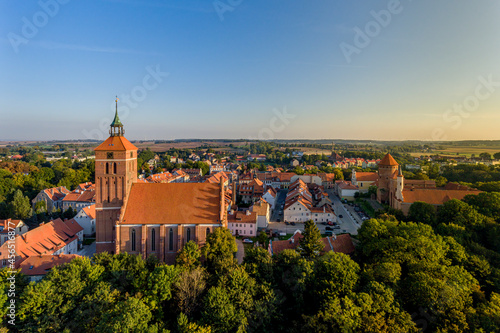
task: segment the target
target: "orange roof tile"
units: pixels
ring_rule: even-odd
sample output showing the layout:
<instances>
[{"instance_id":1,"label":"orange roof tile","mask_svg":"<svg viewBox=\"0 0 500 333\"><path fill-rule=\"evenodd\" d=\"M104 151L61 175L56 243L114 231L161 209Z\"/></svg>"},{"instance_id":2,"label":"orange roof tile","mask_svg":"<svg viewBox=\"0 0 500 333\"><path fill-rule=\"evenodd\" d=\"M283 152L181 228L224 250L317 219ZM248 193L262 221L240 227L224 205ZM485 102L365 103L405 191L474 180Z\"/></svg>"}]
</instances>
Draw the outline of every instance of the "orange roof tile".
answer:
<instances>
[{"instance_id":1,"label":"orange roof tile","mask_svg":"<svg viewBox=\"0 0 500 333\"><path fill-rule=\"evenodd\" d=\"M41 225L25 233L25 234L16 236L16 254L22 258L39 255L52 254L78 238L77 232L84 230L75 220L63 221L61 219L57 219ZM1 258L8 254L7 243L4 243L0 248Z\"/></svg>"},{"instance_id":2,"label":"orange roof tile","mask_svg":"<svg viewBox=\"0 0 500 333\"><path fill-rule=\"evenodd\" d=\"M17 228L20 222L21 224L22 220L17 220L7 219L5 220L0 220L0 226L3 227L3 232L7 233L10 227L11 228Z\"/></svg>"},{"instance_id":3,"label":"orange roof tile","mask_svg":"<svg viewBox=\"0 0 500 333\"><path fill-rule=\"evenodd\" d=\"M219 184L203 183L134 183L131 188L128 200L124 208L120 222L122 224L187 224L220 223L221 201L221 189Z\"/></svg>"},{"instance_id":4,"label":"orange roof tile","mask_svg":"<svg viewBox=\"0 0 500 333\"><path fill-rule=\"evenodd\" d=\"M356 172L356 181L374 181L378 180L379 176L378 173L374 172Z\"/></svg>"},{"instance_id":5,"label":"orange roof tile","mask_svg":"<svg viewBox=\"0 0 500 333\"><path fill-rule=\"evenodd\" d=\"M399 165L393 157L388 153L388 155L387 153L381 161L380 160L379 166L397 166Z\"/></svg>"},{"instance_id":6,"label":"orange roof tile","mask_svg":"<svg viewBox=\"0 0 500 333\"><path fill-rule=\"evenodd\" d=\"M84 207L83 210L87 216L88 216L92 219L95 219L96 217L95 205L89 205L91 206Z\"/></svg>"},{"instance_id":7,"label":"orange roof tile","mask_svg":"<svg viewBox=\"0 0 500 333\"><path fill-rule=\"evenodd\" d=\"M415 189L411 190L403 190L403 203L413 203L417 201L425 202L430 204L437 205L441 205L448 201L452 199L456 199L461 200L467 195L471 194L476 195L482 192L481 191L475 190L470 191L464 190L453 190L431 189Z\"/></svg>"},{"instance_id":8,"label":"orange roof tile","mask_svg":"<svg viewBox=\"0 0 500 333\"><path fill-rule=\"evenodd\" d=\"M80 257L79 255L73 254L68 255L66 254L61 254L59 255L46 255L34 256L26 258L20 265L21 273L30 276L36 276L43 275L47 274L49 270L56 266L68 263L75 258Z\"/></svg>"},{"instance_id":9,"label":"orange roof tile","mask_svg":"<svg viewBox=\"0 0 500 333\"><path fill-rule=\"evenodd\" d=\"M333 251L342 253L349 254L353 253L355 250L355 248L351 238L350 234L342 234L336 236L336 239L333 239L333 237L330 237L331 242Z\"/></svg>"},{"instance_id":10,"label":"orange roof tile","mask_svg":"<svg viewBox=\"0 0 500 333\"><path fill-rule=\"evenodd\" d=\"M139 149L122 136L111 136L107 139L97 147L93 150L96 151L116 151L133 150L137 151Z\"/></svg>"},{"instance_id":11,"label":"orange roof tile","mask_svg":"<svg viewBox=\"0 0 500 333\"><path fill-rule=\"evenodd\" d=\"M238 211L233 213L235 214L229 214L227 215L228 223L257 223L257 212L251 212L247 216L246 212Z\"/></svg>"}]
</instances>

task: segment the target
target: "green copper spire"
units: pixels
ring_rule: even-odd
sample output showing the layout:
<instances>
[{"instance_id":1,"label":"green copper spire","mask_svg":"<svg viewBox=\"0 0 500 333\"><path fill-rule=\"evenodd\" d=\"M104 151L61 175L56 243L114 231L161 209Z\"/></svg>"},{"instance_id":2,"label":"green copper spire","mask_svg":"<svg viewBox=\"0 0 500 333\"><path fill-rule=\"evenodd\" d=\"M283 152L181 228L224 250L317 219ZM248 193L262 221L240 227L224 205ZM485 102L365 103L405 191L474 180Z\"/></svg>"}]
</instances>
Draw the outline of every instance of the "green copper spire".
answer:
<instances>
[{"instance_id":1,"label":"green copper spire","mask_svg":"<svg viewBox=\"0 0 500 333\"><path fill-rule=\"evenodd\" d=\"M123 127L123 125L120 120L118 114L117 105L118 99L116 96L116 101L115 99L116 105L115 116L113 121L110 126L110 135L113 136L123 136L124 132Z\"/></svg>"}]
</instances>

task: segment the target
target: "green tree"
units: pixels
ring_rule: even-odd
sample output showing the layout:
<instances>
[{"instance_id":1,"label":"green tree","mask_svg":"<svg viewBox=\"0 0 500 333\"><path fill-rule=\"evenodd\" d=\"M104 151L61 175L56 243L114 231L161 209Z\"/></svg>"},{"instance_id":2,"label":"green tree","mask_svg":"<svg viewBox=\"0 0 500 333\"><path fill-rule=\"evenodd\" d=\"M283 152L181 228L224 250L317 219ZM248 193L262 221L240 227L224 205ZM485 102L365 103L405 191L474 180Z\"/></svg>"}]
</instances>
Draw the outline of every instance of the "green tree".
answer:
<instances>
[{"instance_id":1,"label":"green tree","mask_svg":"<svg viewBox=\"0 0 500 333\"><path fill-rule=\"evenodd\" d=\"M302 256L306 258L312 258L316 257L320 254L324 247L324 243L322 242L321 233L316 225L313 220L309 220L305 222L303 237L300 239L298 248L297 249Z\"/></svg>"},{"instance_id":2,"label":"green tree","mask_svg":"<svg viewBox=\"0 0 500 333\"><path fill-rule=\"evenodd\" d=\"M477 195L468 195L464 197L463 201L468 204L475 208L478 212L484 215L492 218L500 222L500 193L493 192L491 193L484 192Z\"/></svg>"},{"instance_id":3,"label":"green tree","mask_svg":"<svg viewBox=\"0 0 500 333\"><path fill-rule=\"evenodd\" d=\"M13 214L13 217L19 219L27 219L31 217L33 212L31 207L29 198L25 196L23 196L22 192L20 190L16 190L14 193L13 199L10 204L10 209Z\"/></svg>"},{"instance_id":4,"label":"green tree","mask_svg":"<svg viewBox=\"0 0 500 333\"><path fill-rule=\"evenodd\" d=\"M265 231L261 231L258 236L257 239L259 243L263 248L267 248L268 243L269 239L268 235Z\"/></svg>"},{"instance_id":5,"label":"green tree","mask_svg":"<svg viewBox=\"0 0 500 333\"><path fill-rule=\"evenodd\" d=\"M491 154L487 152L484 152L480 154L479 157L483 160L491 160L492 158Z\"/></svg>"},{"instance_id":6,"label":"green tree","mask_svg":"<svg viewBox=\"0 0 500 333\"><path fill-rule=\"evenodd\" d=\"M76 214L71 206L66 210L64 211L63 216L64 219L69 219L73 218Z\"/></svg>"},{"instance_id":7,"label":"green tree","mask_svg":"<svg viewBox=\"0 0 500 333\"><path fill-rule=\"evenodd\" d=\"M439 176L435 179L436 185L437 187L441 187L445 186L448 182L448 181L445 177L441 176Z\"/></svg>"},{"instance_id":8,"label":"green tree","mask_svg":"<svg viewBox=\"0 0 500 333\"><path fill-rule=\"evenodd\" d=\"M319 303L325 302L337 297L341 298L341 297L349 295L354 289L358 280L358 273L360 269L359 265L348 256L342 253L329 252L317 260L314 273L311 278L312 291Z\"/></svg>"},{"instance_id":9,"label":"green tree","mask_svg":"<svg viewBox=\"0 0 500 333\"><path fill-rule=\"evenodd\" d=\"M499 160L500 158L500 151L499 153L496 153L492 156L497 160Z\"/></svg>"},{"instance_id":10,"label":"green tree","mask_svg":"<svg viewBox=\"0 0 500 333\"><path fill-rule=\"evenodd\" d=\"M125 301L116 303L116 306L103 313L101 321L97 324L96 329L97 332L113 333L116 332L148 332L148 322L151 320L152 316L151 312L147 305L139 299L135 297L128 297Z\"/></svg>"},{"instance_id":11,"label":"green tree","mask_svg":"<svg viewBox=\"0 0 500 333\"><path fill-rule=\"evenodd\" d=\"M191 270L199 266L200 262L201 252L199 246L193 241L188 241L184 246L177 256L176 259L176 265L180 266L189 270Z\"/></svg>"},{"instance_id":12,"label":"green tree","mask_svg":"<svg viewBox=\"0 0 500 333\"><path fill-rule=\"evenodd\" d=\"M422 222L431 225L435 225L436 219L436 209L433 205L423 202L414 202L410 207L408 215L408 220L416 222Z\"/></svg>"},{"instance_id":13,"label":"green tree","mask_svg":"<svg viewBox=\"0 0 500 333\"><path fill-rule=\"evenodd\" d=\"M207 267L211 273L216 272L220 272L227 269L228 267L236 265L235 253L237 252L237 246L235 240L228 228L221 227L219 228L215 228L214 231L207 236L206 244L202 249L202 254L205 259Z\"/></svg>"}]
</instances>

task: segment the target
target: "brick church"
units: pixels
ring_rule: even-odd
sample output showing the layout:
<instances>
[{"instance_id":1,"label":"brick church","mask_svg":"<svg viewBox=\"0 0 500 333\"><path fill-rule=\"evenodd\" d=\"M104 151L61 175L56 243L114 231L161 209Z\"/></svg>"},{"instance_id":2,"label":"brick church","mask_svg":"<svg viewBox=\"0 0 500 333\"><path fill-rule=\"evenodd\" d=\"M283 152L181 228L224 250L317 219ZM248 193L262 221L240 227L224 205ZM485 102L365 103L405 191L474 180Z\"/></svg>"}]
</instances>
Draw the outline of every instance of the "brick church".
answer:
<instances>
[{"instance_id":1,"label":"brick church","mask_svg":"<svg viewBox=\"0 0 500 333\"><path fill-rule=\"evenodd\" d=\"M96 223L96 252L141 254L143 258L153 254L163 262L173 263L178 250L182 249L183 245L192 240L203 246L208 234L218 227L227 227L227 214L224 184L202 183L137 183L137 148L124 137L124 130L116 108L115 117L110 126L110 137L95 149Z\"/></svg>"}]
</instances>

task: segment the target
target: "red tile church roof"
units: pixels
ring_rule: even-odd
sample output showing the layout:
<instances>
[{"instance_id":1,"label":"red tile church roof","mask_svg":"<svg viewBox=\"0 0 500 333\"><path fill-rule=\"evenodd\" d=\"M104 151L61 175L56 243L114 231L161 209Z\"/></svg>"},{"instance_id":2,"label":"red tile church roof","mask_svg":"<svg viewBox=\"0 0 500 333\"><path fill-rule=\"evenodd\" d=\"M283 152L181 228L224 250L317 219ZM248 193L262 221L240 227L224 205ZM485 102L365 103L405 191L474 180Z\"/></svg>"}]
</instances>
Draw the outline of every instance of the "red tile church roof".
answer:
<instances>
[{"instance_id":1,"label":"red tile church roof","mask_svg":"<svg viewBox=\"0 0 500 333\"><path fill-rule=\"evenodd\" d=\"M134 183L131 188L129 197L122 213L120 224L187 224L220 223L221 201L221 188L219 184L205 183Z\"/></svg>"}]
</instances>

